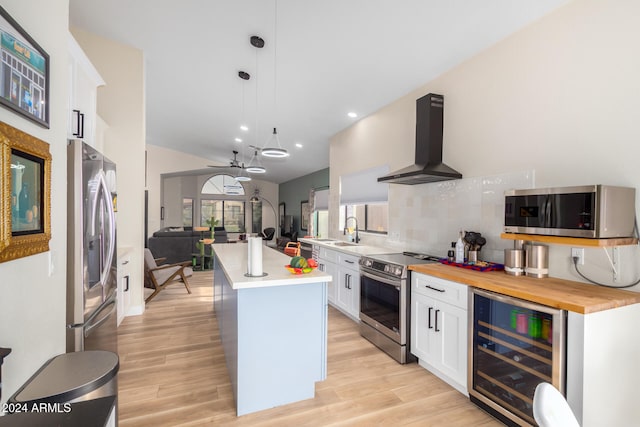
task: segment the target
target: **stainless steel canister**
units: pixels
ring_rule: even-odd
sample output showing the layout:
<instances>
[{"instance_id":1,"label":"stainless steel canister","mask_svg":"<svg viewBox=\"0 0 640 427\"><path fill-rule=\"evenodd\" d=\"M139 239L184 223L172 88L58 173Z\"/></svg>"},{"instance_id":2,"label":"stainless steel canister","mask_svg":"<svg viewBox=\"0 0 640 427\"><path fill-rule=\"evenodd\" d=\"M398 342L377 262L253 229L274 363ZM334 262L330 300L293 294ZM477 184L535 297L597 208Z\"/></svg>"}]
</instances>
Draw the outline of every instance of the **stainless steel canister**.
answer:
<instances>
[{"instance_id":1,"label":"stainless steel canister","mask_svg":"<svg viewBox=\"0 0 640 427\"><path fill-rule=\"evenodd\" d=\"M504 270L507 274L516 276L520 276L524 274L525 258L525 254L524 250L520 249L504 249L504 256L505 260L504 265Z\"/></svg>"},{"instance_id":2,"label":"stainless steel canister","mask_svg":"<svg viewBox=\"0 0 640 427\"><path fill-rule=\"evenodd\" d=\"M526 257L525 272L526 276L541 278L548 277L548 264L549 260L548 253L548 246L544 245L528 244L530 245L525 245Z\"/></svg>"}]
</instances>

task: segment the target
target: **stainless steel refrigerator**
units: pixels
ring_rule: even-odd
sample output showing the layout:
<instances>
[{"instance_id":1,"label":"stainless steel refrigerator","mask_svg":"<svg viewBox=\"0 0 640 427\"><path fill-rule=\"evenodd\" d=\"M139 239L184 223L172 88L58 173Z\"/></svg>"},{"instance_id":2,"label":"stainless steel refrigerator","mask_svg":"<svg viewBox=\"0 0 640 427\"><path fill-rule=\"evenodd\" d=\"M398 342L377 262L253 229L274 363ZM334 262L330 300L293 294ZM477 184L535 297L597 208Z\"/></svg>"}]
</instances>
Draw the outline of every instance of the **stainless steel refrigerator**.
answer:
<instances>
[{"instance_id":1,"label":"stainless steel refrigerator","mask_svg":"<svg viewBox=\"0 0 640 427\"><path fill-rule=\"evenodd\" d=\"M68 163L67 196L68 200L67 287L67 352L86 350L107 350L117 353L117 325L116 321L117 271L116 221L114 206L116 199L116 165L92 147L79 140L70 140L68 146Z\"/></svg>"}]
</instances>

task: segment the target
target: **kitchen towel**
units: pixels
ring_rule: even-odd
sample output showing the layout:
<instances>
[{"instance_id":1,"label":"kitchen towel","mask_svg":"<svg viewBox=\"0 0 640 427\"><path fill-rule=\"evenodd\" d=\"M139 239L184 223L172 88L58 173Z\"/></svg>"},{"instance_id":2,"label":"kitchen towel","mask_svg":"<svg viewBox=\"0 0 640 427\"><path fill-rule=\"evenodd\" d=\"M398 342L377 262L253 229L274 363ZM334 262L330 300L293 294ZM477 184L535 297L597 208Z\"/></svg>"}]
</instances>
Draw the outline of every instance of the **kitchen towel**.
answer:
<instances>
[{"instance_id":1,"label":"kitchen towel","mask_svg":"<svg viewBox=\"0 0 640 427\"><path fill-rule=\"evenodd\" d=\"M260 237L248 237L248 275L251 276L258 277L263 275L262 249L263 239Z\"/></svg>"}]
</instances>

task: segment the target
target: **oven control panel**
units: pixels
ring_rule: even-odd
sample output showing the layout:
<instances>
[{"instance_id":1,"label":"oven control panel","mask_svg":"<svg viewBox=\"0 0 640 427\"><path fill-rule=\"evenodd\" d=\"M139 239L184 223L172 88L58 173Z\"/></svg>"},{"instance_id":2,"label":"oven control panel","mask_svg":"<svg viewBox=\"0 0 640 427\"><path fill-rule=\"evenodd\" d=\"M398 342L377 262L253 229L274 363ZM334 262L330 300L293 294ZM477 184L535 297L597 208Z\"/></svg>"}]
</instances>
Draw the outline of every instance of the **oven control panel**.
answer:
<instances>
[{"instance_id":1,"label":"oven control panel","mask_svg":"<svg viewBox=\"0 0 640 427\"><path fill-rule=\"evenodd\" d=\"M395 265L386 265L385 268L385 272L392 275L400 277L402 276L404 271L404 267L399 266Z\"/></svg>"},{"instance_id":2,"label":"oven control panel","mask_svg":"<svg viewBox=\"0 0 640 427\"><path fill-rule=\"evenodd\" d=\"M392 264L387 262L383 262L368 258L361 258L360 264L364 267L373 270L380 272L386 273L388 275L394 276L399 278L403 277L405 271L405 267L400 265Z\"/></svg>"},{"instance_id":3,"label":"oven control panel","mask_svg":"<svg viewBox=\"0 0 640 427\"><path fill-rule=\"evenodd\" d=\"M384 254L379 254L361 257L360 262L361 267L373 274L375 273L386 276L390 278L402 280L408 278L408 265L428 263L436 262L439 258L429 255L421 254L410 252L402 252L404 253Z\"/></svg>"}]
</instances>

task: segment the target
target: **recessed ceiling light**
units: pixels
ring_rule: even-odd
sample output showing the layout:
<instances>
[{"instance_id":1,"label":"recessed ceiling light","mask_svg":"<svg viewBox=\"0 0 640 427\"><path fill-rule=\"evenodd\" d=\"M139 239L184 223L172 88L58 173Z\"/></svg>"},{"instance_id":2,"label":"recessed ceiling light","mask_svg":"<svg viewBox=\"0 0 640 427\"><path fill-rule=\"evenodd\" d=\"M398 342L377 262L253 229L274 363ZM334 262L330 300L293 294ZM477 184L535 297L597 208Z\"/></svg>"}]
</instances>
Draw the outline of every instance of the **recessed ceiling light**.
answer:
<instances>
[{"instance_id":1,"label":"recessed ceiling light","mask_svg":"<svg viewBox=\"0 0 640 427\"><path fill-rule=\"evenodd\" d=\"M301 148L304 146L300 143L296 143L295 145L297 148Z\"/></svg>"},{"instance_id":2,"label":"recessed ceiling light","mask_svg":"<svg viewBox=\"0 0 640 427\"><path fill-rule=\"evenodd\" d=\"M249 130L248 126L244 125L241 125L240 128L242 131L247 131Z\"/></svg>"},{"instance_id":3,"label":"recessed ceiling light","mask_svg":"<svg viewBox=\"0 0 640 427\"><path fill-rule=\"evenodd\" d=\"M240 138L237 138L236 136L235 141L235 142L240 143L244 141Z\"/></svg>"},{"instance_id":4,"label":"recessed ceiling light","mask_svg":"<svg viewBox=\"0 0 640 427\"><path fill-rule=\"evenodd\" d=\"M358 117L357 113L353 112L349 112L348 115L351 118L356 118Z\"/></svg>"}]
</instances>

